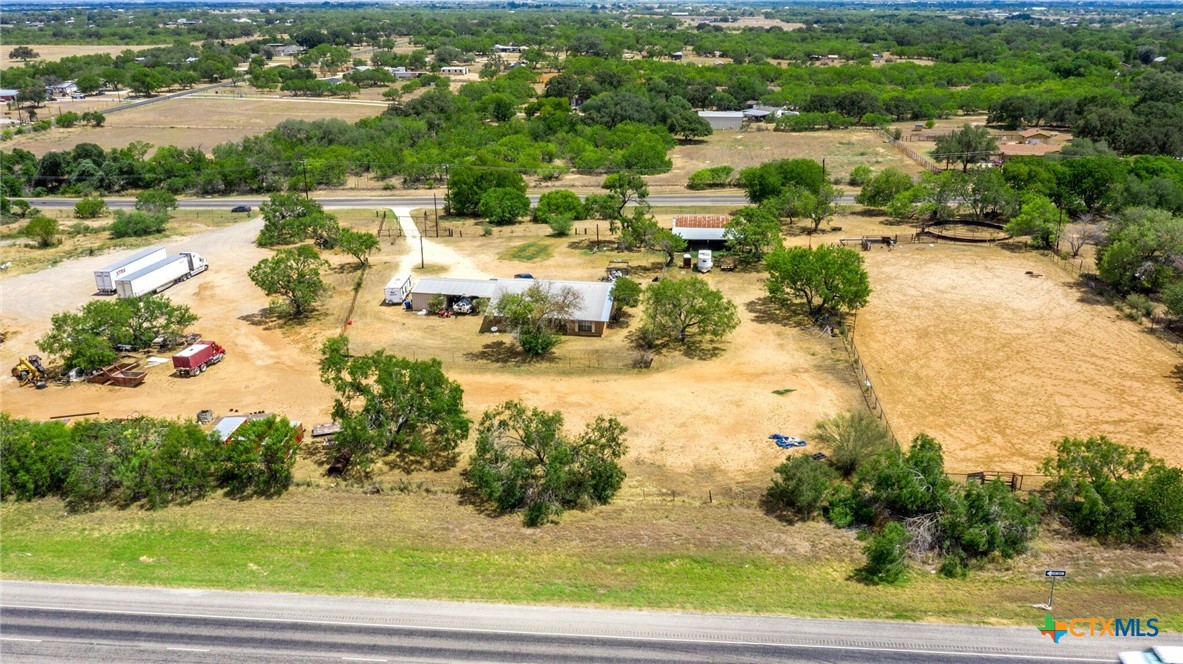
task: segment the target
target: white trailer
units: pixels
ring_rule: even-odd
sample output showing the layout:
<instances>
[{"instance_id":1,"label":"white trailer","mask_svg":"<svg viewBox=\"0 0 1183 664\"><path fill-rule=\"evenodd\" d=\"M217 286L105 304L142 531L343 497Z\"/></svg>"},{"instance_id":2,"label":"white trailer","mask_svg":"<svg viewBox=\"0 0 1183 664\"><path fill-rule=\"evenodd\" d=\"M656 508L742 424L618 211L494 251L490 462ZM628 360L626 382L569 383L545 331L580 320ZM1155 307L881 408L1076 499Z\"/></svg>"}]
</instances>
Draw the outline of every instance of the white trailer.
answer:
<instances>
[{"instance_id":1,"label":"white trailer","mask_svg":"<svg viewBox=\"0 0 1183 664\"><path fill-rule=\"evenodd\" d=\"M385 287L384 302L386 304L397 305L403 303L406 299L410 297L412 286L412 277L408 274L396 274Z\"/></svg>"},{"instance_id":2,"label":"white trailer","mask_svg":"<svg viewBox=\"0 0 1183 664\"><path fill-rule=\"evenodd\" d=\"M158 262L116 281L116 291L119 298L139 297L146 294L160 292L181 281L185 280L206 270L209 266L201 256L193 252L182 252L177 255Z\"/></svg>"},{"instance_id":3,"label":"white trailer","mask_svg":"<svg viewBox=\"0 0 1183 664\"><path fill-rule=\"evenodd\" d=\"M166 251L164 247L149 247L94 272L97 290L102 294L114 294L116 290L115 282L119 279L166 259Z\"/></svg>"}]
</instances>

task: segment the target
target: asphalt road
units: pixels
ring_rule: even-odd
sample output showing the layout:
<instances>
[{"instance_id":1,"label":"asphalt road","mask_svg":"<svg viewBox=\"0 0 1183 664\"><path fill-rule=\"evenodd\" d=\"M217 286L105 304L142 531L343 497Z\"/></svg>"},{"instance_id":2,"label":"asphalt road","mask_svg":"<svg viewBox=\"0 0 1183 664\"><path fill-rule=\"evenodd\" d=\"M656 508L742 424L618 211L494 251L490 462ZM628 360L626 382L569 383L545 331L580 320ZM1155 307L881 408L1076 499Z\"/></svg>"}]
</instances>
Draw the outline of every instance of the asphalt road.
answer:
<instances>
[{"instance_id":1,"label":"asphalt road","mask_svg":"<svg viewBox=\"0 0 1183 664\"><path fill-rule=\"evenodd\" d=\"M1034 609L1031 628L1012 628L611 610L372 599L302 595L49 584L8 581L0 585L0 659L6 664L33 662L284 662L401 661L432 662L728 662L957 663L1114 662L1117 650L1146 648L1151 639L1065 638L1059 646L1038 633ZM1182 642L1173 635L1153 643Z\"/></svg>"},{"instance_id":2,"label":"asphalt road","mask_svg":"<svg viewBox=\"0 0 1183 664\"><path fill-rule=\"evenodd\" d=\"M417 207L428 207L433 206L433 196L369 196L347 197L316 197L325 208L388 208L394 206ZM679 194L656 194L648 197L648 202L654 207L673 206L743 206L749 202L744 194L721 194L709 192ZM257 207L268 199L260 197L236 197L229 198L178 199L179 206L184 209L228 209L241 205ZM43 208L72 208L78 199L74 198L25 198L33 206ZM108 206L114 209L131 209L134 205L134 198L106 198ZM854 203L853 194L844 194L838 202L844 204ZM539 197L535 194L530 196L531 202L536 204ZM438 196L434 201L443 204L443 196Z\"/></svg>"}]
</instances>

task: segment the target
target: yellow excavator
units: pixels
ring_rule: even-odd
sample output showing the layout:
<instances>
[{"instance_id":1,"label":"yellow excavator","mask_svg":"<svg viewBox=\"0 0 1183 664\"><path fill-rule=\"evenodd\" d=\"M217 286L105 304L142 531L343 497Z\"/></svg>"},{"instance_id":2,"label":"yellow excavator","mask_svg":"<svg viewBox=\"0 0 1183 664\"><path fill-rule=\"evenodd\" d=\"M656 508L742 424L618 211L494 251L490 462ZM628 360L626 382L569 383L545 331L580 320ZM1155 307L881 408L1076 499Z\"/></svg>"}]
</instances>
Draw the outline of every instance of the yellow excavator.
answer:
<instances>
[{"instance_id":1,"label":"yellow excavator","mask_svg":"<svg viewBox=\"0 0 1183 664\"><path fill-rule=\"evenodd\" d=\"M48 385L48 373L41 363L39 356L33 355L19 358L17 365L12 368L12 374L18 381L21 386L32 385L37 389L45 389Z\"/></svg>"}]
</instances>

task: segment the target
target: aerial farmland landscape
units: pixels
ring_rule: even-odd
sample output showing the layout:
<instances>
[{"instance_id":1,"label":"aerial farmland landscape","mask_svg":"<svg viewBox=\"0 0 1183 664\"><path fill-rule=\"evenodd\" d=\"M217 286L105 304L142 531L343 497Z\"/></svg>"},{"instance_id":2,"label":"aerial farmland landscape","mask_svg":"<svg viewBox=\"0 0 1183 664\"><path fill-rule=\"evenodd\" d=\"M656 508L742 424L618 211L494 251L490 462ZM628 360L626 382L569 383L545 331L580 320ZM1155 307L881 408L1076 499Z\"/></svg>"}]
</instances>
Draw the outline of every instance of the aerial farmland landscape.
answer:
<instances>
[{"instance_id":1,"label":"aerial farmland landscape","mask_svg":"<svg viewBox=\"0 0 1183 664\"><path fill-rule=\"evenodd\" d=\"M1183 23L1175 5L956 3L689 4L473 3L277 5L16 4L0 17L0 361L12 369L0 382L0 649L4 661L415 661L1168 662L1183 661Z\"/></svg>"}]
</instances>

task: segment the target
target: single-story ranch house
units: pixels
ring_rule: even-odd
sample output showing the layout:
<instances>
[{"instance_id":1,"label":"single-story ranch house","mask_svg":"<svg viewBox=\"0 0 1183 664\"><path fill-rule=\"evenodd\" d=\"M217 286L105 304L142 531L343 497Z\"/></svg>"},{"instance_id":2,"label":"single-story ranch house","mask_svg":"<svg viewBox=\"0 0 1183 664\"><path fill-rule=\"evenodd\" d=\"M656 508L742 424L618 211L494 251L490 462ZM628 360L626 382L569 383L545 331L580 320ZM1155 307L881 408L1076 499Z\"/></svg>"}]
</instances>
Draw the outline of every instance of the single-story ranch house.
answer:
<instances>
[{"instance_id":1,"label":"single-story ranch house","mask_svg":"<svg viewBox=\"0 0 1183 664\"><path fill-rule=\"evenodd\" d=\"M510 279L488 279L422 278L412 287L410 300L412 308L417 311L427 310L430 299L438 295L445 296L448 306L460 298L485 299L492 304L503 294L524 292L534 285L556 289L566 287L574 289L581 297L580 304L563 330L564 334L582 336L602 336L613 312L612 283L558 280Z\"/></svg>"}]
</instances>

